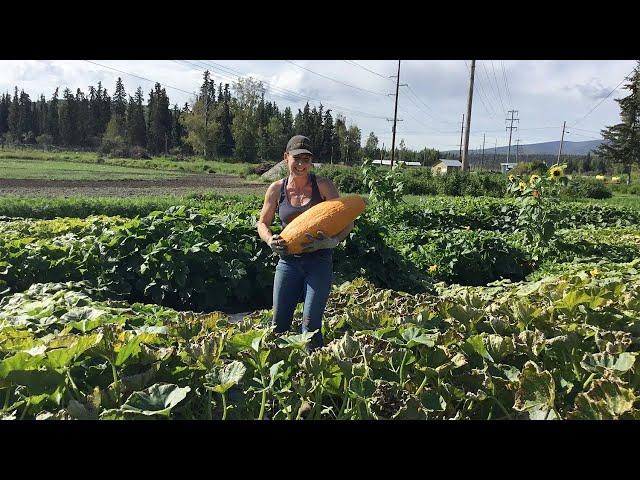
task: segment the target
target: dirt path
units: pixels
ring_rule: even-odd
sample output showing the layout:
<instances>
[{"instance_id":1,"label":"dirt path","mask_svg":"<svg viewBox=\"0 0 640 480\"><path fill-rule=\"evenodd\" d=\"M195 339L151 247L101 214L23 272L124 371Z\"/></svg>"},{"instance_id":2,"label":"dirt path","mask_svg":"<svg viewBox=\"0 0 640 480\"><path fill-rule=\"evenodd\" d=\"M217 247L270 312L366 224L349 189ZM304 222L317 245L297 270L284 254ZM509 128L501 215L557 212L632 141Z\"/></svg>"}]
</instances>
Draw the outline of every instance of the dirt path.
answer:
<instances>
[{"instance_id":1,"label":"dirt path","mask_svg":"<svg viewBox=\"0 0 640 480\"><path fill-rule=\"evenodd\" d=\"M100 196L113 197L148 196L163 195L183 195L187 193L213 191L220 193L264 194L268 185L260 183L253 183L236 176L205 174L191 174L172 179L144 180L51 180L29 179L0 179L0 196L7 195L15 196L42 197Z\"/></svg>"}]
</instances>

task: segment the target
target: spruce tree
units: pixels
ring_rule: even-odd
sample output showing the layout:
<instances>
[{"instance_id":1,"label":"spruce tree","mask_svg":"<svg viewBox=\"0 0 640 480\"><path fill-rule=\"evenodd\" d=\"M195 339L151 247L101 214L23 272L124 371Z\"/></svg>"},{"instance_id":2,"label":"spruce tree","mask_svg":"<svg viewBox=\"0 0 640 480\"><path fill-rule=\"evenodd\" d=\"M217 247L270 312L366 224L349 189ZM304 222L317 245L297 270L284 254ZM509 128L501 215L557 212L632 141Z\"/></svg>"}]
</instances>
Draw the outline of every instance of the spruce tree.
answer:
<instances>
[{"instance_id":1,"label":"spruce tree","mask_svg":"<svg viewBox=\"0 0 640 480\"><path fill-rule=\"evenodd\" d=\"M183 137L185 136L185 132L183 127L181 123L181 119L182 113L175 103L172 112L172 121L171 138L171 142L174 147L181 147L183 142Z\"/></svg>"},{"instance_id":2,"label":"spruce tree","mask_svg":"<svg viewBox=\"0 0 640 480\"><path fill-rule=\"evenodd\" d=\"M18 89L16 85L14 92L14 95L8 110L8 131L13 142L19 142L21 137L20 124L20 107L18 93Z\"/></svg>"},{"instance_id":3,"label":"spruce tree","mask_svg":"<svg viewBox=\"0 0 640 480\"><path fill-rule=\"evenodd\" d=\"M286 107L283 113L282 118L284 127L285 135L288 139L295 135L294 122L292 111L290 107Z\"/></svg>"},{"instance_id":4,"label":"spruce tree","mask_svg":"<svg viewBox=\"0 0 640 480\"><path fill-rule=\"evenodd\" d=\"M620 106L621 123L602 129L603 142L595 151L596 155L611 162L622 164L627 175L627 184L631 183L631 175L632 165L640 163L640 61L626 84L623 88L631 91L629 95L616 101Z\"/></svg>"},{"instance_id":5,"label":"spruce tree","mask_svg":"<svg viewBox=\"0 0 640 480\"><path fill-rule=\"evenodd\" d=\"M150 94L147 126L147 147L151 152L156 154L168 152L170 135L171 135L171 114L169 108L169 100L165 89L157 82L154 89Z\"/></svg>"},{"instance_id":6,"label":"spruce tree","mask_svg":"<svg viewBox=\"0 0 640 480\"><path fill-rule=\"evenodd\" d=\"M126 136L126 121L127 99L124 86L120 77L118 77L116 84L115 92L111 102L111 116L110 121L114 122L116 130L118 136L125 138Z\"/></svg>"},{"instance_id":7,"label":"spruce tree","mask_svg":"<svg viewBox=\"0 0 640 480\"><path fill-rule=\"evenodd\" d=\"M10 102L10 97L8 93L6 95L2 93L2 97L0 99L0 139L8 130L8 117Z\"/></svg>"},{"instance_id":8,"label":"spruce tree","mask_svg":"<svg viewBox=\"0 0 640 480\"><path fill-rule=\"evenodd\" d=\"M333 161L333 150L335 147L333 140L335 135L335 130L331 113L330 109L324 113L322 128L321 142L319 148L320 159L324 162L329 163Z\"/></svg>"},{"instance_id":9,"label":"spruce tree","mask_svg":"<svg viewBox=\"0 0 640 480\"><path fill-rule=\"evenodd\" d=\"M334 148L334 162L345 162L347 155L347 141L348 137L347 133L346 120L342 115L338 114L335 124L335 129L336 133L335 138L335 146L338 148Z\"/></svg>"},{"instance_id":10,"label":"spruce tree","mask_svg":"<svg viewBox=\"0 0 640 480\"><path fill-rule=\"evenodd\" d=\"M209 72L205 71L202 85L199 93L190 111L181 116L180 122L186 134L185 141L192 149L195 153L203 156L207 159L215 158L218 145L220 142L220 126L216 118L215 91L214 85L209 76Z\"/></svg>"},{"instance_id":11,"label":"spruce tree","mask_svg":"<svg viewBox=\"0 0 640 480\"><path fill-rule=\"evenodd\" d=\"M49 104L49 108L47 114L47 119L45 132L53 138L53 143L56 144L59 142L59 102L58 100L59 90L57 87Z\"/></svg>"},{"instance_id":12,"label":"spruce tree","mask_svg":"<svg viewBox=\"0 0 640 480\"><path fill-rule=\"evenodd\" d=\"M374 132L370 132L365 145L363 153L366 158L372 159L376 159L376 152L378 148L378 143L379 141L377 137Z\"/></svg>"},{"instance_id":13,"label":"spruce tree","mask_svg":"<svg viewBox=\"0 0 640 480\"><path fill-rule=\"evenodd\" d=\"M29 94L22 90L20 94L19 105L19 129L21 133L21 140L25 143L34 143L35 139L34 130L35 132L33 109Z\"/></svg>"},{"instance_id":14,"label":"spruce tree","mask_svg":"<svg viewBox=\"0 0 640 480\"><path fill-rule=\"evenodd\" d=\"M89 101L81 90L77 89L76 95L77 121L77 141L79 146L87 146L89 142L88 141L91 133L89 129L90 120Z\"/></svg>"},{"instance_id":15,"label":"spruce tree","mask_svg":"<svg viewBox=\"0 0 640 480\"><path fill-rule=\"evenodd\" d=\"M59 126L60 144L67 146L73 146L77 145L77 125L76 104L74 96L68 88L66 88L63 93L63 98L59 106Z\"/></svg>"},{"instance_id":16,"label":"spruce tree","mask_svg":"<svg viewBox=\"0 0 640 480\"><path fill-rule=\"evenodd\" d=\"M218 152L220 156L227 157L232 157L235 147L235 142L232 131L233 117L233 113L231 107L231 95L229 87L229 84L225 84L222 104L218 103L218 114L217 119L220 125L221 143L218 147Z\"/></svg>"},{"instance_id":17,"label":"spruce tree","mask_svg":"<svg viewBox=\"0 0 640 480\"><path fill-rule=\"evenodd\" d=\"M130 97L128 104L126 122L126 134L127 144L130 146L146 147L147 136L146 131L146 124L144 116L143 95L142 87L138 87L134 98Z\"/></svg>"}]
</instances>

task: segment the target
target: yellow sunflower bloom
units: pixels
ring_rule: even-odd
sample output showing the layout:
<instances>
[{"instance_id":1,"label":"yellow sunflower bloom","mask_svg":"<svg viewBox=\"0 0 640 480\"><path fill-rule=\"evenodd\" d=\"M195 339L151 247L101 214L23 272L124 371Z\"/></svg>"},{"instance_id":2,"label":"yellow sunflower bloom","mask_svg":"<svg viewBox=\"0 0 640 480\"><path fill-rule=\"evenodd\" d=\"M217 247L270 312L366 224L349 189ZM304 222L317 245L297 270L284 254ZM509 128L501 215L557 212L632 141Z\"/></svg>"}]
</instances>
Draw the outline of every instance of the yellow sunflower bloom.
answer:
<instances>
[{"instance_id":1,"label":"yellow sunflower bloom","mask_svg":"<svg viewBox=\"0 0 640 480\"><path fill-rule=\"evenodd\" d=\"M530 184L532 185L534 184L540 180L540 176L538 175L532 175L530 178Z\"/></svg>"},{"instance_id":2,"label":"yellow sunflower bloom","mask_svg":"<svg viewBox=\"0 0 640 480\"><path fill-rule=\"evenodd\" d=\"M526 189L527 185L525 182L521 181L520 180L519 187L520 191L524 191Z\"/></svg>"},{"instance_id":3,"label":"yellow sunflower bloom","mask_svg":"<svg viewBox=\"0 0 640 480\"><path fill-rule=\"evenodd\" d=\"M590 274L591 276L595 276L599 274L601 272L596 268L592 270L591 269Z\"/></svg>"},{"instance_id":4,"label":"yellow sunflower bloom","mask_svg":"<svg viewBox=\"0 0 640 480\"><path fill-rule=\"evenodd\" d=\"M551 167L549 170L549 176L555 179L559 178L563 175L563 171L562 167L556 165L556 166Z\"/></svg>"},{"instance_id":5,"label":"yellow sunflower bloom","mask_svg":"<svg viewBox=\"0 0 640 480\"><path fill-rule=\"evenodd\" d=\"M433 273L437 271L438 266L436 265L431 265L428 270L429 270L430 273Z\"/></svg>"},{"instance_id":6,"label":"yellow sunflower bloom","mask_svg":"<svg viewBox=\"0 0 640 480\"><path fill-rule=\"evenodd\" d=\"M508 176L508 180L513 183L515 179L514 175L512 174Z\"/></svg>"}]
</instances>

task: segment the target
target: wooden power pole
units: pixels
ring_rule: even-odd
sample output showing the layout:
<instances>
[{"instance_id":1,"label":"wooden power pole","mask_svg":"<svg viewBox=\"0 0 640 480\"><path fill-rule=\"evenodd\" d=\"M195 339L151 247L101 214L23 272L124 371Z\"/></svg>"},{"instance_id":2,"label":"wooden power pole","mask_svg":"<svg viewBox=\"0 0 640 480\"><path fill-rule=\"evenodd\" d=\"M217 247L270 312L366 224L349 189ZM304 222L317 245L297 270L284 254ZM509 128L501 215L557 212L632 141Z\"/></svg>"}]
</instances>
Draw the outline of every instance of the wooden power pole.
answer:
<instances>
[{"instance_id":1,"label":"wooden power pole","mask_svg":"<svg viewBox=\"0 0 640 480\"><path fill-rule=\"evenodd\" d=\"M563 142L565 131L566 125L566 121L563 122L563 127L561 141L558 154L557 163L558 165L560 162L560 157L562 152Z\"/></svg>"},{"instance_id":2,"label":"wooden power pole","mask_svg":"<svg viewBox=\"0 0 640 480\"><path fill-rule=\"evenodd\" d=\"M461 162L462 160L462 144L463 140L464 122L464 113L462 117L461 128L460 147L459 158Z\"/></svg>"},{"instance_id":3,"label":"wooden power pole","mask_svg":"<svg viewBox=\"0 0 640 480\"><path fill-rule=\"evenodd\" d=\"M395 155L395 145L396 129L397 115L398 99L399 87L400 69L400 65L401 61L398 59L398 67L396 87L395 101L394 114L394 119L392 135L392 147L391 164L391 168L393 167Z\"/></svg>"},{"instance_id":4,"label":"wooden power pole","mask_svg":"<svg viewBox=\"0 0 640 480\"><path fill-rule=\"evenodd\" d=\"M474 80L475 64L475 60L472 60L471 67L467 109L466 123L466 127L464 143L464 149L462 157L462 171L469 171L468 146L470 130L471 113L472 109L473 88Z\"/></svg>"}]
</instances>

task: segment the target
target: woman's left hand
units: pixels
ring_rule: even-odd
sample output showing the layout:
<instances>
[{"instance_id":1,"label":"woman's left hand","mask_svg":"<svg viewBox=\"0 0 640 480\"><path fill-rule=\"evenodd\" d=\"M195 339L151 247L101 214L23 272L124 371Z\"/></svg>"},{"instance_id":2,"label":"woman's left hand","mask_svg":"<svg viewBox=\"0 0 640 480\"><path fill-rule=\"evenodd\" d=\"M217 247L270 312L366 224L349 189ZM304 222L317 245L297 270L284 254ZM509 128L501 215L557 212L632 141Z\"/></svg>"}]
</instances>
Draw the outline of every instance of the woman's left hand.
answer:
<instances>
[{"instance_id":1,"label":"woman's left hand","mask_svg":"<svg viewBox=\"0 0 640 480\"><path fill-rule=\"evenodd\" d=\"M338 239L334 237L330 237L326 235L322 231L318 231L316 238L312 235L307 233L306 236L310 241L304 244L303 245L303 253L309 253L317 250L326 249L332 249L336 247L339 243Z\"/></svg>"}]
</instances>

